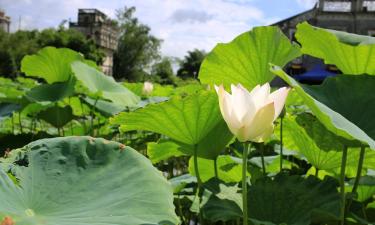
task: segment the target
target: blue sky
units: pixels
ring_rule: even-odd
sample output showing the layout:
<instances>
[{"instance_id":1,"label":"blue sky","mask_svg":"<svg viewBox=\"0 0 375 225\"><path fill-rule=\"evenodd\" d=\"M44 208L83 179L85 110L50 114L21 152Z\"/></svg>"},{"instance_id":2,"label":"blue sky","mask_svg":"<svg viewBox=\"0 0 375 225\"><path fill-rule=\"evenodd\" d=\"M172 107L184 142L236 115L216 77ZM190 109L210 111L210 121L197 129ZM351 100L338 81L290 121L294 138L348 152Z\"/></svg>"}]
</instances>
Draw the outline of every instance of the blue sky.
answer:
<instances>
[{"instance_id":1,"label":"blue sky","mask_svg":"<svg viewBox=\"0 0 375 225\"><path fill-rule=\"evenodd\" d=\"M56 27L63 19L70 19L76 22L78 8L97 8L111 17L115 17L115 10L124 6L135 6L137 9L136 16L144 23L150 26L153 34L158 37L164 40L162 46L162 53L167 56L183 57L187 51L195 48L202 49L209 51L219 42L228 42L241 33L251 29L253 26L266 25L291 16L311 8L314 4L316 0L125 0L127 1L119 0L0 0L0 8L5 10L12 20L11 30L14 31L18 29L19 23L19 18L21 15L21 29L38 29L50 27Z\"/></svg>"}]
</instances>

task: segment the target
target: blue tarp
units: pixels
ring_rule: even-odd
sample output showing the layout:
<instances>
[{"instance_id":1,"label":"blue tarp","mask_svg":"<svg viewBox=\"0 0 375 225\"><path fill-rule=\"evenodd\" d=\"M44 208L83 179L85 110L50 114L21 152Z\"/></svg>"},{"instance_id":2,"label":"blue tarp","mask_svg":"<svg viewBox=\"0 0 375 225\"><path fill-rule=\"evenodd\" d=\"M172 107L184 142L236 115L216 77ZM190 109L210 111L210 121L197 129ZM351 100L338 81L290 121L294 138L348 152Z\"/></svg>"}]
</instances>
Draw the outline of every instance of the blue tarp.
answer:
<instances>
[{"instance_id":1,"label":"blue tarp","mask_svg":"<svg viewBox=\"0 0 375 225\"><path fill-rule=\"evenodd\" d=\"M300 82L309 82L309 81L313 82L317 82L322 81L327 77L329 77L337 75L336 73L332 72L326 70L324 65L316 65L310 70L302 74L296 75L293 78Z\"/></svg>"}]
</instances>

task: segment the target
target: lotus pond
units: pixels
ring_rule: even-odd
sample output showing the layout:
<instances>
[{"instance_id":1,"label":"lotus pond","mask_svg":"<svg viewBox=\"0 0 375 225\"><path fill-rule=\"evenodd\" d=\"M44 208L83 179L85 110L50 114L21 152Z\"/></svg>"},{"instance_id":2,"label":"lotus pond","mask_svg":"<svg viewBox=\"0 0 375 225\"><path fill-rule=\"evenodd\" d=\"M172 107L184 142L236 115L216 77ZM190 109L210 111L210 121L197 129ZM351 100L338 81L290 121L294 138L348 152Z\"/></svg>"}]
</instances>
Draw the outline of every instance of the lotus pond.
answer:
<instances>
[{"instance_id":1,"label":"lotus pond","mask_svg":"<svg viewBox=\"0 0 375 225\"><path fill-rule=\"evenodd\" d=\"M0 225L202 225L292 225L375 224L375 38L313 27L306 23L297 25L296 38L299 43L292 43L277 27L257 27L238 36L229 43L217 45L204 60L199 73L200 83L176 87L147 83L120 83L103 74L95 64L71 49L47 47L35 54L23 57L21 69L26 76L13 79L0 78L0 194ZM318 58L335 66L343 73L326 79L321 85L302 85L282 70L289 62L304 55ZM274 78L283 79L286 87L279 89L268 85Z\"/></svg>"}]
</instances>

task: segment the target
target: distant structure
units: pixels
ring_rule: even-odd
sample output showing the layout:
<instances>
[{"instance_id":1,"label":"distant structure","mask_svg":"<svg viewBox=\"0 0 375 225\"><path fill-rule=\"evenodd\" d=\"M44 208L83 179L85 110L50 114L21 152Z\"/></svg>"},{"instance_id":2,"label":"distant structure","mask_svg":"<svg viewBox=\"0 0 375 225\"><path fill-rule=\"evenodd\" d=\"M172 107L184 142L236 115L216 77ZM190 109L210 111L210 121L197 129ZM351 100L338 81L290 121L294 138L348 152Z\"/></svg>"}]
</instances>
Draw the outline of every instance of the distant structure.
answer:
<instances>
[{"instance_id":1,"label":"distant structure","mask_svg":"<svg viewBox=\"0 0 375 225\"><path fill-rule=\"evenodd\" d=\"M86 37L94 40L97 45L103 50L106 55L101 66L104 73L112 77L113 69L113 55L115 50L117 49L119 32L116 26L113 21L108 18L105 14L100 11L96 9L79 9L78 14L78 22L70 22L69 24L70 28L75 29L83 33Z\"/></svg>"},{"instance_id":2,"label":"distant structure","mask_svg":"<svg viewBox=\"0 0 375 225\"><path fill-rule=\"evenodd\" d=\"M9 33L10 31L10 22L11 24L10 17L8 16L6 16L4 11L0 10L0 29L4 31Z\"/></svg>"},{"instance_id":3,"label":"distant structure","mask_svg":"<svg viewBox=\"0 0 375 225\"><path fill-rule=\"evenodd\" d=\"M296 25L301 22L305 21L314 26L330 29L365 35L375 36L375 0L317 0L317 4L311 9L273 24L279 26L284 33L292 40L295 41L294 35L296 31ZM320 74L323 71L335 73L339 72L335 66L329 65L324 65L321 60L307 56L303 56L293 61L287 69L290 74L299 74L310 71L315 69L320 70Z\"/></svg>"}]
</instances>

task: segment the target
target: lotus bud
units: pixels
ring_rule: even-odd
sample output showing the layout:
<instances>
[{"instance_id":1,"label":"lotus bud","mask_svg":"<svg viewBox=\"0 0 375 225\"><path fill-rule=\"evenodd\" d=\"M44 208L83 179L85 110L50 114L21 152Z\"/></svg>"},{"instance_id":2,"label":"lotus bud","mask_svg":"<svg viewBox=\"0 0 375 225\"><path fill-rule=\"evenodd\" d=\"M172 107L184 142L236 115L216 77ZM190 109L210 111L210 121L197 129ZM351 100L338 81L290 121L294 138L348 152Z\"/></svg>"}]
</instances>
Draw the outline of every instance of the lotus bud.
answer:
<instances>
[{"instance_id":1,"label":"lotus bud","mask_svg":"<svg viewBox=\"0 0 375 225\"><path fill-rule=\"evenodd\" d=\"M147 81L145 82L144 83L142 92L144 95L148 95L152 93L153 89L154 88L152 83Z\"/></svg>"},{"instance_id":2,"label":"lotus bud","mask_svg":"<svg viewBox=\"0 0 375 225\"><path fill-rule=\"evenodd\" d=\"M236 85L231 85L231 95L224 89L223 85L215 86L216 91L218 95L220 108L222 115L232 133L236 136L239 141L244 142L248 141L257 142L263 142L272 135L274 127L274 122L282 111L289 91L289 88L284 87L277 90L270 94L271 86L267 83L262 86L258 85L250 92L240 84Z\"/></svg>"}]
</instances>

